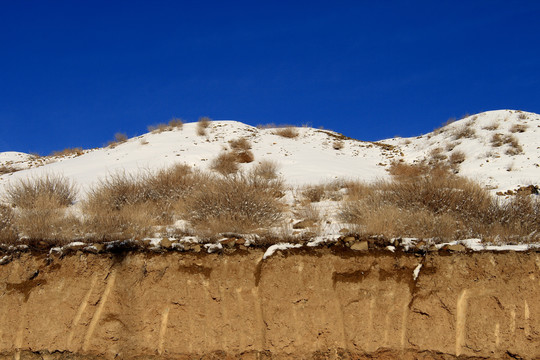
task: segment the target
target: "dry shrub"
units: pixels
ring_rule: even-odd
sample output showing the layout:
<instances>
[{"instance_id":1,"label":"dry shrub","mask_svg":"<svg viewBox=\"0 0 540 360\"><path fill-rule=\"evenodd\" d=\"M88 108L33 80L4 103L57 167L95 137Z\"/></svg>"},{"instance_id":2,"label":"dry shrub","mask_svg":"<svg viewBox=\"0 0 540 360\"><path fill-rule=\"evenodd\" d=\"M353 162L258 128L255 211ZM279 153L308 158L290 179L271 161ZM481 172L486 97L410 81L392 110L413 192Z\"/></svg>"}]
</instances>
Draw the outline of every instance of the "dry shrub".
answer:
<instances>
[{"instance_id":1,"label":"dry shrub","mask_svg":"<svg viewBox=\"0 0 540 360\"><path fill-rule=\"evenodd\" d=\"M76 191L72 183L64 177L47 175L41 178L34 178L20 181L8 187L6 191L6 200L13 205L18 208L13 221L13 230L17 232L19 237L30 243L43 240L51 244L58 244L67 242L79 236L80 224L76 217L66 214L66 208L74 202L76 195Z\"/></svg>"},{"instance_id":2,"label":"dry shrub","mask_svg":"<svg viewBox=\"0 0 540 360\"><path fill-rule=\"evenodd\" d=\"M508 149L506 150L506 154L511 155L517 155L522 153L523 151L522 147L519 143L518 139L515 136L511 135L506 135L503 139L504 143L509 145Z\"/></svg>"},{"instance_id":3,"label":"dry shrub","mask_svg":"<svg viewBox=\"0 0 540 360\"><path fill-rule=\"evenodd\" d=\"M522 133L526 131L528 127L527 125L523 124L515 124L510 127L509 131L513 133Z\"/></svg>"},{"instance_id":4,"label":"dry shrub","mask_svg":"<svg viewBox=\"0 0 540 360\"><path fill-rule=\"evenodd\" d=\"M182 129L184 123L182 119L178 118L174 118L170 120L168 124L171 129L175 129L174 128L178 129Z\"/></svg>"},{"instance_id":5,"label":"dry shrub","mask_svg":"<svg viewBox=\"0 0 540 360\"><path fill-rule=\"evenodd\" d=\"M93 189L89 193L87 198L83 203L83 209L85 217L85 224L90 237L96 241L103 240L115 240L148 236L153 225L165 225L173 222L177 214L184 211L184 203L186 196L201 184L206 183L210 176L197 172L193 172L189 166L182 164L178 164L166 169L137 176L120 173L113 175L102 181Z\"/></svg>"},{"instance_id":6,"label":"dry shrub","mask_svg":"<svg viewBox=\"0 0 540 360\"><path fill-rule=\"evenodd\" d=\"M8 173L12 173L18 171L18 169L14 168L14 167L2 165L1 167L0 165L0 175L6 174Z\"/></svg>"},{"instance_id":7,"label":"dry shrub","mask_svg":"<svg viewBox=\"0 0 540 360\"><path fill-rule=\"evenodd\" d=\"M286 127L280 128L276 130L275 130L274 134L282 137L289 138L294 138L298 137L299 134L295 127L288 126Z\"/></svg>"},{"instance_id":8,"label":"dry shrub","mask_svg":"<svg viewBox=\"0 0 540 360\"><path fill-rule=\"evenodd\" d=\"M496 133L492 135L491 142L492 147L499 147L503 145L504 143L503 139L503 135L499 133Z\"/></svg>"},{"instance_id":9,"label":"dry shrub","mask_svg":"<svg viewBox=\"0 0 540 360\"><path fill-rule=\"evenodd\" d=\"M328 200L337 201L342 199L343 195L339 192L345 185L338 182L333 182L329 183L323 183L315 185L309 185L302 189L301 192L302 196L311 203L315 202L319 202L323 200Z\"/></svg>"},{"instance_id":10,"label":"dry shrub","mask_svg":"<svg viewBox=\"0 0 540 360\"><path fill-rule=\"evenodd\" d=\"M424 174L428 171L428 166L424 164L419 164L413 165L402 162L395 161L390 164L388 171L392 176L399 177L415 177Z\"/></svg>"},{"instance_id":11,"label":"dry shrub","mask_svg":"<svg viewBox=\"0 0 540 360\"><path fill-rule=\"evenodd\" d=\"M13 221L14 223L14 214L12 208L8 206L0 204L0 242L5 243L11 243L15 241L17 237L15 231Z\"/></svg>"},{"instance_id":12,"label":"dry shrub","mask_svg":"<svg viewBox=\"0 0 540 360\"><path fill-rule=\"evenodd\" d=\"M127 141L128 139L127 135L124 133L116 133L115 136L115 140L107 142L107 146L114 148L118 145Z\"/></svg>"},{"instance_id":13,"label":"dry shrub","mask_svg":"<svg viewBox=\"0 0 540 360\"><path fill-rule=\"evenodd\" d=\"M466 227L459 224L473 221L490 208L491 204L491 198L488 192L478 185L469 180L451 174L443 167L426 170L425 166L419 165L419 169L413 172L410 168L403 172L392 181L376 183L362 188L362 192L355 197L349 196L349 201L344 203L340 216L344 221L355 224L365 232L374 233L379 232L386 236L408 236L433 237L442 240L454 239L459 237L466 231Z\"/></svg>"},{"instance_id":14,"label":"dry shrub","mask_svg":"<svg viewBox=\"0 0 540 360\"><path fill-rule=\"evenodd\" d=\"M200 117L197 123L197 133L199 136L203 136L206 135L206 129L209 127L211 119L207 117Z\"/></svg>"},{"instance_id":15,"label":"dry shrub","mask_svg":"<svg viewBox=\"0 0 540 360\"><path fill-rule=\"evenodd\" d=\"M213 159L209 168L225 176L237 173L239 169L238 160L237 154L233 152L221 152L217 157Z\"/></svg>"},{"instance_id":16,"label":"dry shrub","mask_svg":"<svg viewBox=\"0 0 540 360\"><path fill-rule=\"evenodd\" d=\"M335 142L334 140L332 147L336 150L340 150L344 148L344 142L341 140L336 140Z\"/></svg>"},{"instance_id":17,"label":"dry shrub","mask_svg":"<svg viewBox=\"0 0 540 360\"><path fill-rule=\"evenodd\" d=\"M520 114L518 116L519 119L523 120L527 119L527 115L524 113L520 112Z\"/></svg>"},{"instance_id":18,"label":"dry shrub","mask_svg":"<svg viewBox=\"0 0 540 360\"><path fill-rule=\"evenodd\" d=\"M449 160L451 166L455 166L460 164L464 162L466 159L466 154L462 151L455 151L450 155Z\"/></svg>"},{"instance_id":19,"label":"dry shrub","mask_svg":"<svg viewBox=\"0 0 540 360\"><path fill-rule=\"evenodd\" d=\"M282 218L284 206L276 195L282 192L283 183L279 180L269 181L252 173L232 176L214 178L202 184L194 190L186 200L187 217L193 227L201 234L211 236L224 232L247 233L253 233L277 224Z\"/></svg>"},{"instance_id":20,"label":"dry shrub","mask_svg":"<svg viewBox=\"0 0 540 360\"><path fill-rule=\"evenodd\" d=\"M483 127L484 130L494 131L494 130L498 129L499 125L499 123L497 122L492 122L492 123Z\"/></svg>"},{"instance_id":21,"label":"dry shrub","mask_svg":"<svg viewBox=\"0 0 540 360\"><path fill-rule=\"evenodd\" d=\"M240 151L236 153L237 161L239 163L250 163L254 161L254 155L251 151L247 150L245 151Z\"/></svg>"},{"instance_id":22,"label":"dry shrub","mask_svg":"<svg viewBox=\"0 0 540 360\"><path fill-rule=\"evenodd\" d=\"M252 146L249 140L244 137L239 137L241 138L234 139L229 141L229 142L231 149L238 151L245 151L249 150L253 147Z\"/></svg>"},{"instance_id":23,"label":"dry shrub","mask_svg":"<svg viewBox=\"0 0 540 360\"><path fill-rule=\"evenodd\" d=\"M475 130L472 126L473 122L467 122L467 123L461 126L455 128L453 134L454 140L456 140L464 138L475 138L476 134Z\"/></svg>"},{"instance_id":24,"label":"dry shrub","mask_svg":"<svg viewBox=\"0 0 540 360\"><path fill-rule=\"evenodd\" d=\"M171 129L167 124L163 123L160 123L156 125L151 125L147 127L148 131L154 133L161 133L165 131L171 130Z\"/></svg>"},{"instance_id":25,"label":"dry shrub","mask_svg":"<svg viewBox=\"0 0 540 360\"><path fill-rule=\"evenodd\" d=\"M444 153L442 148L440 147L439 147L432 149L430 152L430 163L435 163L447 159L447 155L445 154Z\"/></svg>"},{"instance_id":26,"label":"dry shrub","mask_svg":"<svg viewBox=\"0 0 540 360\"><path fill-rule=\"evenodd\" d=\"M71 205L75 200L77 192L72 182L68 179L62 176L44 175L46 176L20 180L7 186L6 191L6 201L14 206L27 209L37 206L37 203L45 200L56 203L60 207L65 207Z\"/></svg>"},{"instance_id":27,"label":"dry shrub","mask_svg":"<svg viewBox=\"0 0 540 360\"><path fill-rule=\"evenodd\" d=\"M278 171L278 166L275 161L267 160L262 160L254 167L252 171L254 176L256 176L266 180L274 180L278 178L277 169Z\"/></svg>"},{"instance_id":28,"label":"dry shrub","mask_svg":"<svg viewBox=\"0 0 540 360\"><path fill-rule=\"evenodd\" d=\"M68 243L81 237L81 222L76 216L68 214L66 208L57 203L55 200L45 196L38 198L33 208L27 208L21 209L17 212L14 223L19 238L32 245L40 241L45 241L50 245L62 245Z\"/></svg>"},{"instance_id":29,"label":"dry shrub","mask_svg":"<svg viewBox=\"0 0 540 360\"><path fill-rule=\"evenodd\" d=\"M51 156L57 157L74 156L79 156L83 154L83 149L79 147L75 148L67 148L63 150L59 151L53 151L51 154Z\"/></svg>"}]
</instances>

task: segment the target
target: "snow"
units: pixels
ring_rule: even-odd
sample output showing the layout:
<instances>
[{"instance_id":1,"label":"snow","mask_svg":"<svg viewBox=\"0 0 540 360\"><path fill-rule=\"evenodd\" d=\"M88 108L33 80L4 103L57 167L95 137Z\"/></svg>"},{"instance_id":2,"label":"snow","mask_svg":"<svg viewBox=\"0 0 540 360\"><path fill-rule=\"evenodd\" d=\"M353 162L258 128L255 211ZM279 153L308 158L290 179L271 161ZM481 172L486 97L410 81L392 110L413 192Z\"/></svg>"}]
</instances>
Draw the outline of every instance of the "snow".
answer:
<instances>
[{"instance_id":1,"label":"snow","mask_svg":"<svg viewBox=\"0 0 540 360\"><path fill-rule=\"evenodd\" d=\"M280 243L272 245L268 248L264 254L262 259L264 260L273 255L276 251L281 250L285 250L293 248L299 248L303 246L302 244L281 243Z\"/></svg>"},{"instance_id":2,"label":"snow","mask_svg":"<svg viewBox=\"0 0 540 360\"><path fill-rule=\"evenodd\" d=\"M413 277L414 281L416 281L419 275L420 271L422 267L422 264L418 264L414 270L413 271Z\"/></svg>"},{"instance_id":3,"label":"snow","mask_svg":"<svg viewBox=\"0 0 540 360\"><path fill-rule=\"evenodd\" d=\"M83 199L90 188L106 177L118 172L137 173L161 169L181 162L202 170L208 169L212 159L227 147L230 140L245 137L250 141L255 160L252 164L241 164L243 170L249 170L263 159L275 161L278 165L278 171L291 190L287 191L284 198L290 206L299 200L294 190L303 185L332 181L336 179L370 181L389 179L390 175L386 170L392 161L417 162L429 157L434 150L440 148L445 157L456 151L465 152L465 161L460 164L459 174L477 180L494 193L517 188L522 185L538 184L537 180L540 176L540 114L507 110L497 110L470 116L450 124L439 130L418 137L385 139L375 143L345 138L334 132L306 127L297 128L299 135L292 139L277 136L272 128L259 129L236 121L224 120L211 122L206 136L198 136L196 132L197 123L187 123L180 129L158 133L149 133L133 138L112 148L108 147L86 150L79 156L62 156L40 158L19 152L0 152L0 166L12 167L21 171L0 175L0 200L7 186L19 180L51 174L60 174L72 180L79 190L78 200ZM332 220L320 224L318 231L319 236L312 239L306 246L313 247L338 239L340 230L347 226L334 220L340 205L334 201L324 200L312 205L322 219ZM460 242L472 250L517 251L532 248L528 245L484 245L478 240L464 240ZM514 136L524 151L518 155L507 154L508 144L498 147L492 147L491 138L496 133ZM476 136L456 138L455 133L466 127L472 129ZM414 246L416 239L400 239L401 246L407 251ZM341 150L335 150L332 145L338 138L345 144ZM511 132L515 124L527 127L524 132ZM161 238L150 239L152 246L158 247ZM181 220L173 227L186 228L187 223ZM207 247L209 251L217 251L216 245ZM246 237L246 246L254 242ZM395 251L395 247L388 247L388 251ZM73 209L77 214L78 204Z\"/></svg>"}]
</instances>

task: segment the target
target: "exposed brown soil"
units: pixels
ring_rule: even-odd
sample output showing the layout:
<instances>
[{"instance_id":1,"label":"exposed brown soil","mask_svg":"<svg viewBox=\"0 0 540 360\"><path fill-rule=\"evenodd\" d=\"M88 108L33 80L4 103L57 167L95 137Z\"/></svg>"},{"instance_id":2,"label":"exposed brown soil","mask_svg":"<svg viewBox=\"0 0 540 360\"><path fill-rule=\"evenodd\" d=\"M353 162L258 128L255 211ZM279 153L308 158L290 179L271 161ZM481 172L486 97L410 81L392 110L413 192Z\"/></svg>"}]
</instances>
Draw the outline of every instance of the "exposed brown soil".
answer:
<instances>
[{"instance_id":1,"label":"exposed brown soil","mask_svg":"<svg viewBox=\"0 0 540 360\"><path fill-rule=\"evenodd\" d=\"M238 251L232 254L168 253L163 254L131 253L126 255L77 253L62 257L22 254L0 268L0 359L458 359L540 359L540 253L429 253L425 255L383 252L321 249L282 251L263 261L263 250ZM413 270L422 263L418 279L414 281Z\"/></svg>"}]
</instances>

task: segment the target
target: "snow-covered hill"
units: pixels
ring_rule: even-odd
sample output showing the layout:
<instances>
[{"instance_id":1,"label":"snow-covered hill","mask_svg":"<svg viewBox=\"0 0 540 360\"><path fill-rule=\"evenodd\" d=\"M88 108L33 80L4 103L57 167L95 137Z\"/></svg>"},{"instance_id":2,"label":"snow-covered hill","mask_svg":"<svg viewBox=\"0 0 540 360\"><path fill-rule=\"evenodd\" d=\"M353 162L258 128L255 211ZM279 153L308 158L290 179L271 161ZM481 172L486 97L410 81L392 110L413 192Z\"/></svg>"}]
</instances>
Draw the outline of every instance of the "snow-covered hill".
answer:
<instances>
[{"instance_id":1,"label":"snow-covered hill","mask_svg":"<svg viewBox=\"0 0 540 360\"><path fill-rule=\"evenodd\" d=\"M417 162L426 159L433 161L452 161L461 175L475 179L493 191L505 191L523 185L536 184L540 174L540 118L538 114L507 110L487 112L467 117L425 135L411 138L393 138L374 143L351 139L331 131L303 127L297 128L298 136L294 138L287 138L275 134L276 128L257 128L234 121L212 121L204 136L197 135L197 123L185 123L183 128L159 133L148 133L131 139L114 147L86 150L80 155L37 158L27 154L11 152L0 153L0 166L4 171L23 169L18 171L6 173L0 176L0 193L7 184L19 179L49 174L61 174L73 180L81 190L81 197L89 187L110 174L120 171L132 172L145 171L165 167L175 163L183 163L206 170L214 157L229 147L229 141L243 136L251 142L255 162L240 165L246 170L263 160L273 160L278 164L280 174L290 185L313 184L338 178L355 179L371 181L388 177L387 167L393 161Z\"/></svg>"}]
</instances>

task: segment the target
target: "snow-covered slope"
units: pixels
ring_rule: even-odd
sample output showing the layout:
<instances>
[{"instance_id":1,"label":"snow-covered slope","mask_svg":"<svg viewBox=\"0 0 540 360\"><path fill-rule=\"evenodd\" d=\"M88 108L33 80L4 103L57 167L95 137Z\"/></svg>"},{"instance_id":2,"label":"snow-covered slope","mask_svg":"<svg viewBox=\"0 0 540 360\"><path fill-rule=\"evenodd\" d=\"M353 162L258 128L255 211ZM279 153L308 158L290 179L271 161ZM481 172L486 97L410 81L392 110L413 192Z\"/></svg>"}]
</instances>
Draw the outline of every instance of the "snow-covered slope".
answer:
<instances>
[{"instance_id":1,"label":"snow-covered slope","mask_svg":"<svg viewBox=\"0 0 540 360\"><path fill-rule=\"evenodd\" d=\"M18 179L57 173L72 179L80 187L82 195L90 186L108 175L119 171L134 172L161 168L176 163L183 163L203 169L208 168L212 159L228 147L228 141L245 136L251 143L255 162L241 165L247 169L262 160L273 160L278 163L279 172L290 185L311 184L338 178L357 179L369 181L388 177L387 166L393 161L402 159L407 162L436 158L446 161L454 153L462 153L464 161L459 164L459 173L477 180L494 191L512 189L520 185L535 184L540 175L540 115L517 111L503 110L482 113L459 120L431 133L413 138L393 138L374 143L350 139L334 132L304 127L298 129L299 135L295 138L286 138L275 134L276 128L260 129L233 121L212 121L204 136L197 135L196 123L185 123L183 128L159 133L150 133L131 139L114 147L85 150L82 155L73 156L36 158L30 155L12 152L0 153L0 167L4 166L22 170L0 176L0 193L8 183ZM343 147L337 151L334 147L336 141L343 141Z\"/></svg>"}]
</instances>

